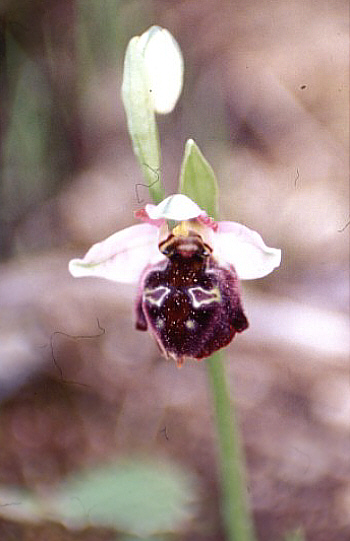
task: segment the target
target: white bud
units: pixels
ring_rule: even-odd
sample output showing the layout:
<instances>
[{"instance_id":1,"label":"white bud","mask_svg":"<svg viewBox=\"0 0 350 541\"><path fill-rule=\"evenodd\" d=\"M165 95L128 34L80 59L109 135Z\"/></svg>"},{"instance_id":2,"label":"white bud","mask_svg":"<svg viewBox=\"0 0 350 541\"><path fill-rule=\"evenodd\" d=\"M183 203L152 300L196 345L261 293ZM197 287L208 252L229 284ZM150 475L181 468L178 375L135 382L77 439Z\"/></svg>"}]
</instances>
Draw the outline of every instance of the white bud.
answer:
<instances>
[{"instance_id":1,"label":"white bud","mask_svg":"<svg viewBox=\"0 0 350 541\"><path fill-rule=\"evenodd\" d=\"M138 46L142 52L144 59L144 66L148 76L149 91L151 95L155 112L165 114L172 111L180 95L183 84L183 73L184 69L182 53L178 44L168 30L155 26L151 26L145 33L141 35L138 42Z\"/></svg>"}]
</instances>

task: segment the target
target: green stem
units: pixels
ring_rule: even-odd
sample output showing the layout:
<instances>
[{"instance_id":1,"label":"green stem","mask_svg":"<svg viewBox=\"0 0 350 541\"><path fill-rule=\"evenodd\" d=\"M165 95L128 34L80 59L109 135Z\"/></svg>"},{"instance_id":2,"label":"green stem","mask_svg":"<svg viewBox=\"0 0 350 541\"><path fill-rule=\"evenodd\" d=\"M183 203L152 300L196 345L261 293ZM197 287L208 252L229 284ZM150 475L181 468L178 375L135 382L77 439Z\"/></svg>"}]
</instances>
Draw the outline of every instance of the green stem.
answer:
<instances>
[{"instance_id":1,"label":"green stem","mask_svg":"<svg viewBox=\"0 0 350 541\"><path fill-rule=\"evenodd\" d=\"M238 425L234 413L234 409L231 403L224 371L224 356L221 351L215 353L206 361L215 409L219 443L220 470L222 493L222 512L227 534L227 541L254 541L255 537L252 520L247 501L247 491L245 479L245 466Z\"/></svg>"},{"instance_id":2,"label":"green stem","mask_svg":"<svg viewBox=\"0 0 350 541\"><path fill-rule=\"evenodd\" d=\"M152 180L149 175L144 175L149 183L148 187L151 199L152 199L154 204L159 204L165 197L165 192L161 182L160 177ZM159 176L159 173L155 172L154 175L158 174ZM145 169L144 167L143 170Z\"/></svg>"}]
</instances>

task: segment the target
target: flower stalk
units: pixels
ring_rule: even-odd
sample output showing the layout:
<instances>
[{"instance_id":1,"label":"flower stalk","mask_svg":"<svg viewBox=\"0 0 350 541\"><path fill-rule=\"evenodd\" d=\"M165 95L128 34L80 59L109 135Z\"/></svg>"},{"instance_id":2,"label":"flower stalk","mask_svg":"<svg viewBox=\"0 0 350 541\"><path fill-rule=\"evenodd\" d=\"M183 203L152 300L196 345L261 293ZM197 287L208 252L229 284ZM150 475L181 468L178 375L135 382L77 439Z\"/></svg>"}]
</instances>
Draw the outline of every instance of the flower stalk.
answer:
<instances>
[{"instance_id":1,"label":"flower stalk","mask_svg":"<svg viewBox=\"0 0 350 541\"><path fill-rule=\"evenodd\" d=\"M234 406L230 399L230 395L226 379L224 365L224 353L220 351L213 354L206 361L208 377L211 390L215 414L215 423L218 436L220 480L222 497L221 502L221 510L227 534L227 541L254 541L255 537L252 518L247 498L247 486L245 476L245 464L239 428L235 414Z\"/></svg>"}]
</instances>

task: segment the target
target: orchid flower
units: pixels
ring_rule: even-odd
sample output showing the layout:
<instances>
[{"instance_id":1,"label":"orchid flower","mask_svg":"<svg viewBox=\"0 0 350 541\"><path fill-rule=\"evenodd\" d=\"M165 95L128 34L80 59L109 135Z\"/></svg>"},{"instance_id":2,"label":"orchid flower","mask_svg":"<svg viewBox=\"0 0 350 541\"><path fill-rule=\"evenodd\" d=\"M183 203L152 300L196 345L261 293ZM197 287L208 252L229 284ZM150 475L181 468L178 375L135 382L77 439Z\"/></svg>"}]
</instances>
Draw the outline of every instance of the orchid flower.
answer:
<instances>
[{"instance_id":1,"label":"orchid flower","mask_svg":"<svg viewBox=\"0 0 350 541\"><path fill-rule=\"evenodd\" d=\"M281 264L281 250L267 247L259 234L238 223L227 221L215 221L186 195L176 194L167 198L157 205L148 204L134 215L145 223L129 227L115 233L103 241L91 247L83 259L72 259L69 264L69 270L74 277L91 276L100 277L123 283L139 283L139 288L136 305L136 328L140 330L150 329L164 355L174 359L180 367L186 356L200 360L230 343L236 332L243 332L249 325L242 306L239 280L259 278L268 274Z\"/></svg>"}]
</instances>

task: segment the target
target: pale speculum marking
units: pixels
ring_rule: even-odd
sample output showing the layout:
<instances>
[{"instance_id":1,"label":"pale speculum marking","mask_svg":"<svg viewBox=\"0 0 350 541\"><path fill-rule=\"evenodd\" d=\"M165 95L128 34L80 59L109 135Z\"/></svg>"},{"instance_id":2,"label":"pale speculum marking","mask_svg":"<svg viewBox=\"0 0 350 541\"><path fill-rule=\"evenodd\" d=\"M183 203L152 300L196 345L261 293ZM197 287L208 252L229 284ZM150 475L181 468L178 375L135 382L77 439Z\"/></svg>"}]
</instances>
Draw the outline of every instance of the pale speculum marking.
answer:
<instances>
[{"instance_id":1,"label":"pale speculum marking","mask_svg":"<svg viewBox=\"0 0 350 541\"><path fill-rule=\"evenodd\" d=\"M188 330L194 330L196 326L196 322L195 321L191 319L187 319L185 323L185 327L186 326Z\"/></svg>"},{"instance_id":2,"label":"pale speculum marking","mask_svg":"<svg viewBox=\"0 0 350 541\"><path fill-rule=\"evenodd\" d=\"M165 327L165 320L163 318L159 317L158 317L156 321L156 327L159 329L161 329Z\"/></svg>"},{"instance_id":3,"label":"pale speculum marking","mask_svg":"<svg viewBox=\"0 0 350 541\"><path fill-rule=\"evenodd\" d=\"M189 288L188 291L192 300L192 304L194 308L199 308L204 305L209 305L215 302L220 303L221 301L221 295L218 286L208 290L198 286L197 287Z\"/></svg>"},{"instance_id":4,"label":"pale speculum marking","mask_svg":"<svg viewBox=\"0 0 350 541\"><path fill-rule=\"evenodd\" d=\"M161 306L165 298L169 293L171 289L164 286L159 286L155 288L146 288L143 293L143 299L149 303L158 307L162 307Z\"/></svg>"}]
</instances>

